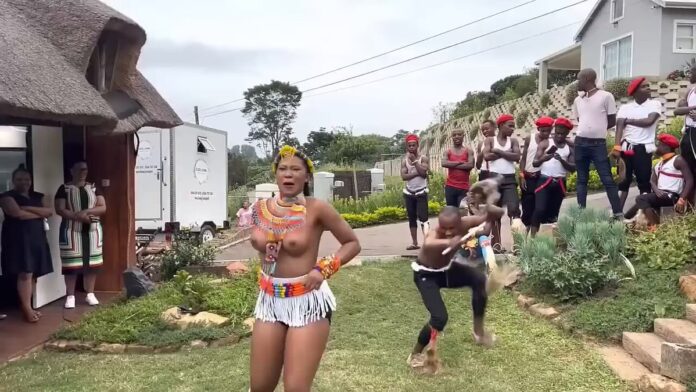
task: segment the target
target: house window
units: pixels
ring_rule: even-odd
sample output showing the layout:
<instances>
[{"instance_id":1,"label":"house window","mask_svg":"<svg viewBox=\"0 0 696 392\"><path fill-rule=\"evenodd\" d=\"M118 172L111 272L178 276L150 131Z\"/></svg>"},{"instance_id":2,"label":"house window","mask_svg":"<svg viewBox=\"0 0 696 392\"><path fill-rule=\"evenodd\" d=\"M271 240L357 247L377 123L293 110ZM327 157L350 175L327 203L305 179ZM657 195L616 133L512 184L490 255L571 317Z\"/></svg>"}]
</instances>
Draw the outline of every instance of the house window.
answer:
<instances>
[{"instance_id":1,"label":"house window","mask_svg":"<svg viewBox=\"0 0 696 392\"><path fill-rule=\"evenodd\" d=\"M675 22L674 37L674 44L673 51L676 53L696 53L696 21L676 20Z\"/></svg>"},{"instance_id":2,"label":"house window","mask_svg":"<svg viewBox=\"0 0 696 392\"><path fill-rule=\"evenodd\" d=\"M629 78L632 74L632 35L604 44L602 48L603 52L603 71L602 80L610 80L618 78Z\"/></svg>"},{"instance_id":3,"label":"house window","mask_svg":"<svg viewBox=\"0 0 696 392\"><path fill-rule=\"evenodd\" d=\"M624 10L625 0L612 0L611 3L611 11L610 15L611 21L612 23L616 22L624 17Z\"/></svg>"},{"instance_id":4,"label":"house window","mask_svg":"<svg viewBox=\"0 0 696 392\"><path fill-rule=\"evenodd\" d=\"M92 54L87 71L86 77L91 84L101 93L105 93L111 91L113 83L118 52L119 41L115 35L105 32L100 38Z\"/></svg>"},{"instance_id":5,"label":"house window","mask_svg":"<svg viewBox=\"0 0 696 392\"><path fill-rule=\"evenodd\" d=\"M197 140L197 152L200 153L206 153L209 151L215 151L214 147L206 137L198 137Z\"/></svg>"}]
</instances>

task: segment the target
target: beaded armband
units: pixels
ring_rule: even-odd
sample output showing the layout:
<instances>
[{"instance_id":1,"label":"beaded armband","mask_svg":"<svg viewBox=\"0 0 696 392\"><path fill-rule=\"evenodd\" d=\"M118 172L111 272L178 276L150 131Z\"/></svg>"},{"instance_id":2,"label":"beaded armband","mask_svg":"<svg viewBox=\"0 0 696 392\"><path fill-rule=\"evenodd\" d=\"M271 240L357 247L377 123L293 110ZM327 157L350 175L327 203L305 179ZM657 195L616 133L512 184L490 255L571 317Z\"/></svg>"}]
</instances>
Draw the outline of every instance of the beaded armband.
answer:
<instances>
[{"instance_id":1,"label":"beaded armband","mask_svg":"<svg viewBox=\"0 0 696 392\"><path fill-rule=\"evenodd\" d=\"M324 279L328 279L340 269L341 263L340 259L334 255L331 255L320 258L314 268L316 270L323 275Z\"/></svg>"}]
</instances>

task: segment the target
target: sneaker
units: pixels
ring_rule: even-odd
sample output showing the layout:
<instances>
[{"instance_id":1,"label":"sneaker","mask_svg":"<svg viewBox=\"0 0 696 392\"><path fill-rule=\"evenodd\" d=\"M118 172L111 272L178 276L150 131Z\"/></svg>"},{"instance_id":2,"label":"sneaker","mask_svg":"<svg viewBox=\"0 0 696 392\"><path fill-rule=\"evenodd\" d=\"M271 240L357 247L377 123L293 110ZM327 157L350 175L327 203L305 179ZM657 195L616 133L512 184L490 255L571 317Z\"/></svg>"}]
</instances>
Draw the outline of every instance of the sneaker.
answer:
<instances>
[{"instance_id":1,"label":"sneaker","mask_svg":"<svg viewBox=\"0 0 696 392\"><path fill-rule=\"evenodd\" d=\"M413 368L420 368L424 366L426 358L425 354L421 353L412 353L408 355L407 364Z\"/></svg>"},{"instance_id":2,"label":"sneaker","mask_svg":"<svg viewBox=\"0 0 696 392\"><path fill-rule=\"evenodd\" d=\"M617 214L613 214L612 218L616 221L618 221L620 222L624 220L624 214L622 213L615 213Z\"/></svg>"},{"instance_id":3,"label":"sneaker","mask_svg":"<svg viewBox=\"0 0 696 392\"><path fill-rule=\"evenodd\" d=\"M95 293L88 293L86 297L86 301L90 306L94 306L99 305L99 302L94 294Z\"/></svg>"},{"instance_id":4,"label":"sneaker","mask_svg":"<svg viewBox=\"0 0 696 392\"><path fill-rule=\"evenodd\" d=\"M75 308L75 296L73 295L68 295L70 296L66 296L66 300L65 303L64 308L68 309L72 309Z\"/></svg>"}]
</instances>

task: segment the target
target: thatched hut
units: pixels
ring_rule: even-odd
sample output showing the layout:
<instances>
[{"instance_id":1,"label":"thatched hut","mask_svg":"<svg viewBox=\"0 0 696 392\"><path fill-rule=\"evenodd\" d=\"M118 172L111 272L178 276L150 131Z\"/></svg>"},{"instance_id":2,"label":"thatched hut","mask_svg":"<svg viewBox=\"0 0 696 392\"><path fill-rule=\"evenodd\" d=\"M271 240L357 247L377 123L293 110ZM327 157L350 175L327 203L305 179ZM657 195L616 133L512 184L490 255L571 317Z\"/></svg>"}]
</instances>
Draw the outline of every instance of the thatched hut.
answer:
<instances>
[{"instance_id":1,"label":"thatched hut","mask_svg":"<svg viewBox=\"0 0 696 392\"><path fill-rule=\"evenodd\" d=\"M52 195L65 179L67 165L84 158L90 166L90 180L102 188L109 210L103 219L105 268L98 278L97 289L116 292L122 287L121 274L126 267L135 263L134 222L134 169L136 154L134 134L143 126L167 128L181 124L181 120L136 67L141 49L146 40L145 31L135 22L97 0L0 0L0 134L0 186L6 186L2 176L16 167L16 163L23 160L33 172L35 190ZM53 218L49 235L56 272L41 279L35 296L36 305L40 306L64 295L57 245L58 218Z\"/></svg>"}]
</instances>

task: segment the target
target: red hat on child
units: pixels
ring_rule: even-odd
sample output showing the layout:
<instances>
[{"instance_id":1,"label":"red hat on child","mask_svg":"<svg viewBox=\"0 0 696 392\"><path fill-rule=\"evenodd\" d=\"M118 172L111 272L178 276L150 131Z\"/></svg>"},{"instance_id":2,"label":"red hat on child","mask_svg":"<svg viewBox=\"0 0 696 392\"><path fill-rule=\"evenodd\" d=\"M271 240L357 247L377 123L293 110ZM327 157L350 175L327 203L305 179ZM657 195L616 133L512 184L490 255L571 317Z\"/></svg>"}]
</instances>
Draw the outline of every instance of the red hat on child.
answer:
<instances>
[{"instance_id":1,"label":"red hat on child","mask_svg":"<svg viewBox=\"0 0 696 392\"><path fill-rule=\"evenodd\" d=\"M562 117L560 117L556 119L554 124L557 126L560 126L558 125L565 127L570 130L571 130L575 127L574 126L571 121L566 118Z\"/></svg>"},{"instance_id":2,"label":"red hat on child","mask_svg":"<svg viewBox=\"0 0 696 392\"><path fill-rule=\"evenodd\" d=\"M674 149L678 148L680 143L678 139L674 136L670 134L663 133L658 135L657 139L662 143Z\"/></svg>"},{"instance_id":3,"label":"red hat on child","mask_svg":"<svg viewBox=\"0 0 696 392\"><path fill-rule=\"evenodd\" d=\"M418 143L419 141L419 137L415 134L410 134L406 136L405 140L407 144L411 142L415 142Z\"/></svg>"},{"instance_id":4,"label":"red hat on child","mask_svg":"<svg viewBox=\"0 0 696 392\"><path fill-rule=\"evenodd\" d=\"M554 119L550 117L546 116L542 116L535 121L535 125L538 127L552 127L554 124Z\"/></svg>"},{"instance_id":5,"label":"red hat on child","mask_svg":"<svg viewBox=\"0 0 696 392\"><path fill-rule=\"evenodd\" d=\"M496 122L497 125L499 126L504 123L508 121L514 120L514 118L512 115L508 114L503 114L499 116Z\"/></svg>"},{"instance_id":6,"label":"red hat on child","mask_svg":"<svg viewBox=\"0 0 696 392\"><path fill-rule=\"evenodd\" d=\"M627 89L628 96L633 96L634 94L640 86L646 79L645 77L640 77L633 79L630 83Z\"/></svg>"}]
</instances>

